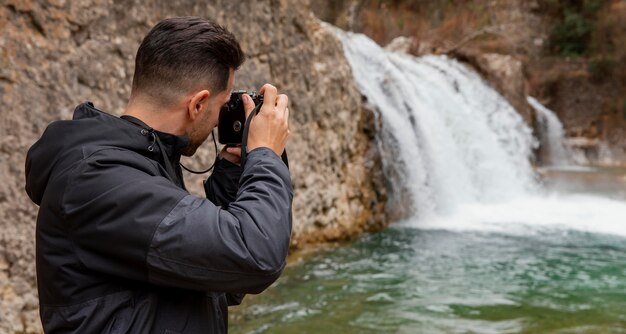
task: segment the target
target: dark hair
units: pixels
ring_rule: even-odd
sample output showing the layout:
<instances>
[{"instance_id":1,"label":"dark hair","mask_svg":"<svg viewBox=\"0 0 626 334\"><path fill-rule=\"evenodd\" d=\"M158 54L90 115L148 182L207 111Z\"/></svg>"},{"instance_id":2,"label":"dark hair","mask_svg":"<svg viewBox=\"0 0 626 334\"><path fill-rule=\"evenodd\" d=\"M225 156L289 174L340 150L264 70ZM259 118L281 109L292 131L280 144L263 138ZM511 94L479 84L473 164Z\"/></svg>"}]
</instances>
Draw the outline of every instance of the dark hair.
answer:
<instances>
[{"instance_id":1,"label":"dark hair","mask_svg":"<svg viewBox=\"0 0 626 334\"><path fill-rule=\"evenodd\" d=\"M213 22L197 17L176 17L162 20L153 27L143 40L137 52L132 87L133 93L138 92L145 93L158 98L163 102L170 102L179 95L204 86L216 92L220 92L227 88L230 69L236 70L245 61L245 56L233 34L223 27Z\"/></svg>"}]
</instances>

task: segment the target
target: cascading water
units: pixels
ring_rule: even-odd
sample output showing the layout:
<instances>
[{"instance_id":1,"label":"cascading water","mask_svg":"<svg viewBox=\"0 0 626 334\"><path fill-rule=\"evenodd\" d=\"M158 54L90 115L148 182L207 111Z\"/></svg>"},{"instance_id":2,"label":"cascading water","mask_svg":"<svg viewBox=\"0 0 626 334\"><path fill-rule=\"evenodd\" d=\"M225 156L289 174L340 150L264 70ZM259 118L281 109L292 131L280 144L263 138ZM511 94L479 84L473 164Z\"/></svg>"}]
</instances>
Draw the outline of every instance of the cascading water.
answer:
<instances>
[{"instance_id":1,"label":"cascading water","mask_svg":"<svg viewBox=\"0 0 626 334\"><path fill-rule=\"evenodd\" d=\"M528 161L533 141L530 130L511 106L476 75L455 61L447 58L430 56L417 59L408 56L386 52L365 36L340 33L345 47L346 55L352 66L355 78L361 90L383 115L383 136L393 136L396 140L390 145L396 145L408 170L408 184L417 203L416 210L422 214L449 210L457 204L470 201L489 201L509 197L523 192L528 185L533 183L533 173Z\"/></svg>"},{"instance_id":2,"label":"cascading water","mask_svg":"<svg viewBox=\"0 0 626 334\"><path fill-rule=\"evenodd\" d=\"M533 107L537 114L537 118L540 131L539 135L541 140L542 156L542 162L544 165L555 166L566 166L571 164L570 154L567 150L564 144L564 132L562 124L554 112L544 106L534 98L529 96L527 99L528 103Z\"/></svg>"},{"instance_id":3,"label":"cascading water","mask_svg":"<svg viewBox=\"0 0 626 334\"><path fill-rule=\"evenodd\" d=\"M530 162L532 151L538 144L531 130L510 104L475 73L456 61L443 56L416 57L386 51L364 35L348 33L328 25L341 39L357 85L371 106L379 112L381 118L380 141L382 151L395 156L384 158L385 168L400 179L393 180L402 191L393 190L397 197L409 194L415 214L404 223L424 228L447 229L493 229L510 231L526 226L563 226L568 229L574 229L626 235L626 227L621 223L626 214L626 205L621 201L584 194L547 194L540 186ZM555 116L530 97L530 102L544 118L554 138L555 146L562 147L562 127L560 135ZM567 162L567 155L554 147L556 163Z\"/></svg>"},{"instance_id":4,"label":"cascading water","mask_svg":"<svg viewBox=\"0 0 626 334\"><path fill-rule=\"evenodd\" d=\"M529 160L534 143L530 128L526 125L521 117L508 102L481 80L479 76L456 61L443 56L431 56L416 58L405 55L386 52L366 36L337 31L344 44L345 52L360 90L382 115L383 150L398 152L400 157L389 159L387 169L395 168L398 158L404 162L406 180L402 182L408 187L416 205L415 209L420 216L449 212L460 204L470 202L492 202L511 198L523 193L534 184L534 176Z\"/></svg>"}]
</instances>

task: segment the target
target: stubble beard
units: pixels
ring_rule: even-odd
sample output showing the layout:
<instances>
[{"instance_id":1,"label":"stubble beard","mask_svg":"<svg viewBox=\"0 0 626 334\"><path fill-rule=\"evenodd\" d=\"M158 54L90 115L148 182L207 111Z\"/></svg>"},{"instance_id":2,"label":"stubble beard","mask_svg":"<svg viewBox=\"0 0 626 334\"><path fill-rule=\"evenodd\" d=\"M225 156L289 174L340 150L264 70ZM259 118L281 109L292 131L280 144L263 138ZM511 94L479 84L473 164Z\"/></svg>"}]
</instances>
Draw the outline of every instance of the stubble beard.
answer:
<instances>
[{"instance_id":1,"label":"stubble beard","mask_svg":"<svg viewBox=\"0 0 626 334\"><path fill-rule=\"evenodd\" d=\"M208 131L203 135L198 129L194 129L187 134L188 140L189 138L189 143L186 148L181 151L182 156L187 156L189 157L194 155L199 147L205 142L211 132L212 131Z\"/></svg>"}]
</instances>

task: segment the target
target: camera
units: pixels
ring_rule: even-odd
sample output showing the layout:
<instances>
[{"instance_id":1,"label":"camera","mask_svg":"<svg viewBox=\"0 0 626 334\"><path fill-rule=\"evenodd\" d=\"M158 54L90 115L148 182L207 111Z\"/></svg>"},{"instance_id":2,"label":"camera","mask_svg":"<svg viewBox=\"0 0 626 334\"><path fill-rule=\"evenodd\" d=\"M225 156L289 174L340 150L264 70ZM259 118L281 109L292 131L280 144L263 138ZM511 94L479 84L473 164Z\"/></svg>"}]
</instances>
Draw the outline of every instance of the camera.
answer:
<instances>
[{"instance_id":1,"label":"camera","mask_svg":"<svg viewBox=\"0 0 626 334\"><path fill-rule=\"evenodd\" d=\"M229 146L235 146L241 144L242 140L242 136L246 119L242 95L247 94L251 97L256 106L263 103L263 96L259 95L255 92L248 92L244 90L237 90L232 92L229 102L227 103L221 108L218 121L218 139L220 143Z\"/></svg>"}]
</instances>

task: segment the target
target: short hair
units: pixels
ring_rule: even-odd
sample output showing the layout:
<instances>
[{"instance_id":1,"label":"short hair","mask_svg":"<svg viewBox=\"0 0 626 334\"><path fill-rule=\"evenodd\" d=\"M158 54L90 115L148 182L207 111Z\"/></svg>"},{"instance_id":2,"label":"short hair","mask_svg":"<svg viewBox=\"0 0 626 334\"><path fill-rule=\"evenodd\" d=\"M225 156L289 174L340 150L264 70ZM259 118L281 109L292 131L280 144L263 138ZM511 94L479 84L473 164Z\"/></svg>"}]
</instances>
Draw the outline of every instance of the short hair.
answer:
<instances>
[{"instance_id":1,"label":"short hair","mask_svg":"<svg viewBox=\"0 0 626 334\"><path fill-rule=\"evenodd\" d=\"M132 94L139 93L145 93L158 98L164 103L171 102L180 95L199 88L203 85L213 91L220 92L226 89L231 69L237 70L244 61L245 56L238 42L233 34L223 27L211 21L197 17L175 17L162 20L153 27L143 40L137 52L132 87Z\"/></svg>"}]
</instances>

